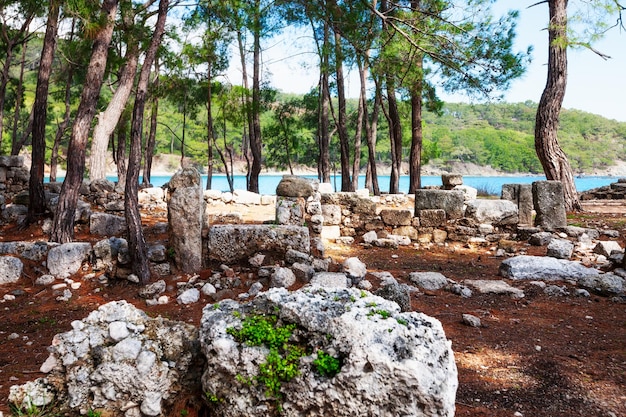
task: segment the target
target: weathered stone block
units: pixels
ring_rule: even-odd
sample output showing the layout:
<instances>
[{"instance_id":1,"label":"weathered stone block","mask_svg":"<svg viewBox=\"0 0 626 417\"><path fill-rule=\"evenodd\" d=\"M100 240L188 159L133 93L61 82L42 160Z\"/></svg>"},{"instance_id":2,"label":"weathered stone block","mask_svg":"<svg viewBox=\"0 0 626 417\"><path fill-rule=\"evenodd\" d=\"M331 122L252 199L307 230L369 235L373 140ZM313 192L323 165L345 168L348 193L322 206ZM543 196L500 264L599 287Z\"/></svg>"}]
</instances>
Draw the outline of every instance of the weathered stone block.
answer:
<instances>
[{"instance_id":1,"label":"weathered stone block","mask_svg":"<svg viewBox=\"0 0 626 417\"><path fill-rule=\"evenodd\" d=\"M532 225L533 207L534 209L533 202L532 184L505 184L502 186L501 197L504 200L510 200L517 204L518 208L519 222L520 225Z\"/></svg>"},{"instance_id":2,"label":"weathered stone block","mask_svg":"<svg viewBox=\"0 0 626 417\"><path fill-rule=\"evenodd\" d=\"M533 199L534 207L536 211L535 225L541 227L546 230L553 230L565 227L567 225L566 220L566 213L562 183L558 181L537 181L532 184Z\"/></svg>"},{"instance_id":3,"label":"weathered stone block","mask_svg":"<svg viewBox=\"0 0 626 417\"><path fill-rule=\"evenodd\" d=\"M334 204L323 204L322 207L322 213L324 217L324 225L340 225L342 218L342 211L341 206Z\"/></svg>"},{"instance_id":4,"label":"weathered stone block","mask_svg":"<svg viewBox=\"0 0 626 417\"><path fill-rule=\"evenodd\" d=\"M464 205L464 196L463 192L455 190L451 191L446 190L424 189L420 189L415 192L415 213L417 213L421 210L436 209L443 209L445 212L448 219L458 219L463 217L464 213L463 207Z\"/></svg>"},{"instance_id":5,"label":"weathered stone block","mask_svg":"<svg viewBox=\"0 0 626 417\"><path fill-rule=\"evenodd\" d=\"M517 224L519 219L517 206L514 202L507 200L497 200L477 199L469 202L466 209L466 217L474 220L479 223L498 225L510 225Z\"/></svg>"},{"instance_id":6,"label":"weathered stone block","mask_svg":"<svg viewBox=\"0 0 626 417\"><path fill-rule=\"evenodd\" d=\"M310 252L309 230L305 227L284 225L279 226L273 225L215 225L209 228L208 243L208 255L210 260L228 263L249 259L253 255L259 252L266 253L272 253L284 258L286 252L290 249L306 253Z\"/></svg>"},{"instance_id":7,"label":"weathered stone block","mask_svg":"<svg viewBox=\"0 0 626 417\"><path fill-rule=\"evenodd\" d=\"M419 223L420 227L436 227L445 225L446 221L446 212L442 209L426 209L422 210L416 211L416 213L419 218Z\"/></svg>"},{"instance_id":8,"label":"weathered stone block","mask_svg":"<svg viewBox=\"0 0 626 417\"><path fill-rule=\"evenodd\" d=\"M290 175L284 175L276 189L276 195L284 197L300 197L307 198L313 195L319 187L319 181Z\"/></svg>"},{"instance_id":9,"label":"weathered stone block","mask_svg":"<svg viewBox=\"0 0 626 417\"><path fill-rule=\"evenodd\" d=\"M202 235L204 204L200 173L194 168L189 168L177 172L169 182L170 196L168 203L169 243L174 252L174 260L177 268L183 272L195 272L202 268Z\"/></svg>"},{"instance_id":10,"label":"weathered stone block","mask_svg":"<svg viewBox=\"0 0 626 417\"><path fill-rule=\"evenodd\" d=\"M407 226L411 225L413 214L410 210L400 210L388 209L384 209L380 211L380 215L384 223L389 226Z\"/></svg>"},{"instance_id":11,"label":"weathered stone block","mask_svg":"<svg viewBox=\"0 0 626 417\"><path fill-rule=\"evenodd\" d=\"M451 173L449 174L443 174L441 175L443 187L448 190L452 189L456 186L462 185L463 183L463 179L462 175L458 174Z\"/></svg>"}]
</instances>

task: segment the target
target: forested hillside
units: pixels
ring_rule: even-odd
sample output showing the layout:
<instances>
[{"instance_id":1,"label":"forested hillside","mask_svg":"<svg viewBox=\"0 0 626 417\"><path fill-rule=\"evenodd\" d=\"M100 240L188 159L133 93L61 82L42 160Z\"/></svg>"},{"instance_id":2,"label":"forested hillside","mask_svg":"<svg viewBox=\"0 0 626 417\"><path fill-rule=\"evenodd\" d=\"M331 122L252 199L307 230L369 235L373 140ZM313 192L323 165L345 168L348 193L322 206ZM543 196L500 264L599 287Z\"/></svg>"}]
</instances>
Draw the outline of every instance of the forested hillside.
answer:
<instances>
[{"instance_id":1,"label":"forested hillside","mask_svg":"<svg viewBox=\"0 0 626 417\"><path fill-rule=\"evenodd\" d=\"M536 102L480 104L445 103L440 114L424 111L424 145L422 156L424 162L443 163L450 160L469 162L507 172L541 173L542 169L535 152L533 134ZM316 97L269 93L273 97L261 119L262 125L265 163L267 167L284 170L289 168L289 164L310 166L315 169L319 150L315 137L317 119L313 108L307 108L307 103L316 103ZM576 173L582 173L610 166L617 159L626 157L626 124L581 111L564 109L561 118L560 140ZM242 160L243 114L226 115L225 130L223 109L230 105L220 93L214 99L214 116L218 122L215 128L218 133L217 148L231 150L235 159ZM174 101L167 100L159 111L159 125L157 137L157 153L180 153L181 145L183 118ZM199 108L187 115L185 135L185 154L203 167L207 166L206 115ZM383 166L391 163L388 131L381 117L377 138L377 160ZM410 147L409 103L401 102L403 137L403 161L408 160ZM334 137L331 141L331 162L339 164L339 143ZM356 100L348 100L348 113L351 118L356 117ZM366 165L367 149L361 149L362 168ZM215 168L223 171L223 163L217 159Z\"/></svg>"}]
</instances>

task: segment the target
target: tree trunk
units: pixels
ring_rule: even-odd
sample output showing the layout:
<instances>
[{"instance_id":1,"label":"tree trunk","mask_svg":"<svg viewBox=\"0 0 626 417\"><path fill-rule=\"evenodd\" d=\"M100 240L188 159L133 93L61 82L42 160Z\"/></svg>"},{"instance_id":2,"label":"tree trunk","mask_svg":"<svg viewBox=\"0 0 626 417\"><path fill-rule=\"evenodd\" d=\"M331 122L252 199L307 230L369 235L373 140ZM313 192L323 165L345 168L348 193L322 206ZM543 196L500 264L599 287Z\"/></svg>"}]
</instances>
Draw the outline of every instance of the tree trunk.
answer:
<instances>
[{"instance_id":1,"label":"tree trunk","mask_svg":"<svg viewBox=\"0 0 626 417\"><path fill-rule=\"evenodd\" d=\"M26 55L28 44L25 43L23 47L20 68L20 72L18 84L16 91L16 99L14 109L14 114L11 139L12 139L12 146L11 155L18 155L21 150L22 146L19 146L20 142L18 138L18 127L20 122L20 118L22 103L24 92L24 78Z\"/></svg>"},{"instance_id":2,"label":"tree trunk","mask_svg":"<svg viewBox=\"0 0 626 417\"><path fill-rule=\"evenodd\" d=\"M142 183L146 186L150 186L151 182L151 171L156 143L156 134L158 117L159 99L155 94L151 99L152 103L150 117L150 130L146 142L143 173L142 178Z\"/></svg>"},{"instance_id":3,"label":"tree trunk","mask_svg":"<svg viewBox=\"0 0 626 417\"><path fill-rule=\"evenodd\" d=\"M335 32L335 54L336 58L335 63L336 81L338 101L338 120L337 127L340 144L340 151L341 191L354 191L350 175L350 149L346 122L346 110L345 83L343 71L343 53L341 49L341 38L339 34Z\"/></svg>"},{"instance_id":4,"label":"tree trunk","mask_svg":"<svg viewBox=\"0 0 626 417\"><path fill-rule=\"evenodd\" d=\"M58 0L52 0L49 7L46 30L41 55L34 103L33 108L32 157L29 184L29 203L27 219L27 224L33 223L37 217L43 214L46 209L45 196L43 186L46 142L45 137L45 131L47 119L47 112L49 81L52 70L52 66L56 45L59 11L60 5Z\"/></svg>"},{"instance_id":5,"label":"tree trunk","mask_svg":"<svg viewBox=\"0 0 626 417\"><path fill-rule=\"evenodd\" d=\"M252 156L252 164L249 177L248 191L259 193L259 176L262 166L262 145L260 119L261 104L260 89L260 78L261 74L260 61L260 56L261 50L260 41L261 31L259 18L260 8L259 0L255 0L257 14L255 19L254 30L253 65L252 113L252 129L250 132L250 145Z\"/></svg>"},{"instance_id":6,"label":"tree trunk","mask_svg":"<svg viewBox=\"0 0 626 417\"><path fill-rule=\"evenodd\" d=\"M368 164L366 186L373 195L380 195L380 190L377 177L376 154L376 142L378 119L381 106L381 93L377 83L376 88L375 99L371 117L371 123L366 116L366 131L368 151Z\"/></svg>"},{"instance_id":7,"label":"tree trunk","mask_svg":"<svg viewBox=\"0 0 626 417\"><path fill-rule=\"evenodd\" d=\"M238 46L242 69L242 81L244 89L242 92L242 105L245 110L246 121L248 126L246 134L245 125L242 137L242 153L246 161L247 170L246 173L246 188L249 189L250 185L251 168L251 160L252 158L250 149L252 140L252 135L254 134L252 108L249 95L249 82L247 72L246 55L243 40L243 35L240 29L237 33Z\"/></svg>"},{"instance_id":8,"label":"tree trunk","mask_svg":"<svg viewBox=\"0 0 626 417\"><path fill-rule=\"evenodd\" d=\"M95 110L99 96L107 61L108 51L112 36L117 8L117 0L103 0L101 15L105 23L99 30L95 37L90 60L87 70L84 86L72 131L68 153L67 173L61 189L58 204L53 223L53 228L50 239L52 242L64 243L72 241L74 237L74 222L79 190L82 183L85 166L85 155L90 127L94 117Z\"/></svg>"},{"instance_id":9,"label":"tree trunk","mask_svg":"<svg viewBox=\"0 0 626 417\"><path fill-rule=\"evenodd\" d=\"M329 44L329 31L328 24L324 22L324 34L323 45L321 49L321 62L319 94L320 94L319 121L318 137L320 150L318 161L318 177L321 182L330 182L330 122L329 118L330 106L329 68L329 56L328 52Z\"/></svg>"},{"instance_id":10,"label":"tree trunk","mask_svg":"<svg viewBox=\"0 0 626 417\"><path fill-rule=\"evenodd\" d=\"M23 35L27 32L34 17L34 13L30 13L25 18L20 28L9 31L9 25L0 25L0 34L2 35L0 41L4 42L5 48L4 64L1 72L0 73L0 153L2 149L2 140L4 128L4 113L6 102L6 90L10 80L10 68L12 64L15 49L20 43L24 43L27 38Z\"/></svg>"},{"instance_id":11,"label":"tree trunk","mask_svg":"<svg viewBox=\"0 0 626 417\"><path fill-rule=\"evenodd\" d=\"M151 98L152 101L149 133L145 148L144 163L142 182L146 187L151 183L151 171L154 151L156 146L156 135L158 114L159 102L159 97L155 92ZM159 66L158 59L155 57L155 75L152 83L156 88L159 83Z\"/></svg>"},{"instance_id":12,"label":"tree trunk","mask_svg":"<svg viewBox=\"0 0 626 417\"><path fill-rule=\"evenodd\" d=\"M105 111L100 113L98 117L98 122L94 129L91 149L89 174L91 180L106 178L106 169L107 151L110 138L116 127L129 99L133 87L138 64L139 52L139 44L131 38L131 42L128 46L124 59L125 63L120 74L118 86Z\"/></svg>"},{"instance_id":13,"label":"tree trunk","mask_svg":"<svg viewBox=\"0 0 626 417\"><path fill-rule=\"evenodd\" d=\"M360 172L361 146L364 122L364 118L367 111L366 83L367 73L367 60L358 60L359 64L360 88L360 94L358 108L356 125L354 139L354 156L352 170L352 189L354 190L358 189L358 183Z\"/></svg>"},{"instance_id":14,"label":"tree trunk","mask_svg":"<svg viewBox=\"0 0 626 417\"><path fill-rule=\"evenodd\" d=\"M116 156L115 158L118 182L117 180L117 187L120 191L122 187L125 187L127 175L127 163L126 155L129 118L129 112L125 111L121 117L116 128L117 140L117 149L114 151Z\"/></svg>"},{"instance_id":15,"label":"tree trunk","mask_svg":"<svg viewBox=\"0 0 626 417\"><path fill-rule=\"evenodd\" d=\"M391 171L389 189L389 194L394 194L399 193L399 181L401 165L402 147L402 133L394 83L392 76L387 76L387 95L388 109L386 114L389 126L389 130L391 150Z\"/></svg>"},{"instance_id":16,"label":"tree trunk","mask_svg":"<svg viewBox=\"0 0 626 417\"><path fill-rule=\"evenodd\" d=\"M143 118L151 69L165 29L165 23L170 0L160 0L157 20L152 39L144 60L139 78L132 117L131 130L131 141L128 170L125 189L125 217L128 227L128 242L133 271L143 285L150 281L150 273L147 252L147 247L142 229L141 220L138 204L138 181L141 163L142 148Z\"/></svg>"},{"instance_id":17,"label":"tree trunk","mask_svg":"<svg viewBox=\"0 0 626 417\"><path fill-rule=\"evenodd\" d=\"M420 75L419 79L415 81L410 91L411 99L411 146L409 164L409 170L410 176L408 194L412 194L421 188L421 156L423 140L422 121L422 104L423 82ZM414 59L414 65L418 66L418 70L421 74L423 63L422 59Z\"/></svg>"},{"instance_id":18,"label":"tree trunk","mask_svg":"<svg viewBox=\"0 0 626 417\"><path fill-rule=\"evenodd\" d=\"M0 75L0 142L0 154L2 149L4 125L4 114L6 103L6 92L9 81L9 73L10 67L12 63L13 57L13 50L14 46L10 43L7 43L6 48L5 59L1 74Z\"/></svg>"},{"instance_id":19,"label":"tree trunk","mask_svg":"<svg viewBox=\"0 0 626 417\"><path fill-rule=\"evenodd\" d=\"M566 155L560 146L557 137L559 118L567 82L567 0L549 0L549 7L550 22L548 30L549 36L549 49L547 82L541 97L536 114L535 135L535 148L547 179L560 181L563 185L565 203L567 211L577 211L582 209L576 190L573 172Z\"/></svg>"},{"instance_id":20,"label":"tree trunk","mask_svg":"<svg viewBox=\"0 0 626 417\"><path fill-rule=\"evenodd\" d=\"M213 144L214 130L212 112L212 82L211 84L212 76L212 67L211 62L208 62L207 75L207 80L208 84L207 89L207 178L206 189L209 190L212 186L212 178L214 158L213 151Z\"/></svg>"}]
</instances>

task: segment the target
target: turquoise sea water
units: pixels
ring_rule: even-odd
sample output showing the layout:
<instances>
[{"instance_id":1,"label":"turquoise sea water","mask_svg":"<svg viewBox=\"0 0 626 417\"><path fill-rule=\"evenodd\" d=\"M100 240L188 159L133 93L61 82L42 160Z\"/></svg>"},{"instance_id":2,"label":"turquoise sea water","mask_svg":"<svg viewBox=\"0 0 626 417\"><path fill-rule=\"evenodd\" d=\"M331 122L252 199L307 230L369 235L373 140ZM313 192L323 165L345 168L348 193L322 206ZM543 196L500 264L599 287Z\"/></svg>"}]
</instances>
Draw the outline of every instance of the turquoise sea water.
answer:
<instances>
[{"instance_id":1,"label":"turquoise sea water","mask_svg":"<svg viewBox=\"0 0 626 417\"><path fill-rule=\"evenodd\" d=\"M463 183L482 190L486 190L493 194L500 194L501 188L503 184L531 183L535 181L545 180L545 176L463 176ZM599 176L575 178L577 190L583 191L608 185L617 181L617 177ZM259 175L259 190L261 194L275 194L276 188L283 175ZM224 191L229 191L228 183L225 176L214 174L212 180L212 189ZM422 176L422 186L442 184L440 176ZM244 175L235 175L234 180L234 189L246 189L246 179ZM152 186L160 186L168 182L171 176L152 176ZM379 176L379 185L382 192L387 192L389 188L389 176ZM400 176L400 192L408 192L409 176ZM331 182L337 191L341 189L341 176L331 177ZM366 176L362 175L359 179L359 188L363 188ZM316 179L316 175L304 175L303 177ZM206 174L202 178L206 186Z\"/></svg>"},{"instance_id":2,"label":"turquoise sea water","mask_svg":"<svg viewBox=\"0 0 626 417\"><path fill-rule=\"evenodd\" d=\"M499 195L503 184L529 184L535 181L545 180L545 176L463 176L463 183L481 190L485 190L494 195ZM618 177L610 176L586 176L574 178L578 192L608 185L617 181ZM259 175L259 182L260 194L268 194L273 195L283 175L268 175ZM228 183L225 175L219 174L214 174L212 180L212 190L229 191ZM422 186L437 185L442 185L441 176L422 176ZM235 175L234 180L234 189L246 190L246 175ZM159 187L169 181L172 175L163 175L161 176L152 176L152 186ZM387 192L389 188L389 175L379 175L379 184L381 192ZM408 193L409 176L400 176L400 192ZM331 177L331 183L337 191L341 189L341 177L338 175ZM359 179L359 188L364 188L365 176L361 175ZM316 179L316 175L304 175L301 177ZM202 175L204 189L206 185L206 175ZM106 177L113 182L117 181L117 177ZM57 180L63 182L63 176Z\"/></svg>"}]
</instances>

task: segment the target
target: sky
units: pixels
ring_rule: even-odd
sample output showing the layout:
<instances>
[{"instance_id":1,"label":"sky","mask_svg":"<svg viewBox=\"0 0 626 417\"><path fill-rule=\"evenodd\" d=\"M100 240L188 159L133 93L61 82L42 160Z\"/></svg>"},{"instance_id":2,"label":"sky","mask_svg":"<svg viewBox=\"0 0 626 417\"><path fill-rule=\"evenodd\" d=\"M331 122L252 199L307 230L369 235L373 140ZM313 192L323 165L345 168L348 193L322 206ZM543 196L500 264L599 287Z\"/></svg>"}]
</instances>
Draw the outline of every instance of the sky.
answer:
<instances>
[{"instance_id":1,"label":"sky","mask_svg":"<svg viewBox=\"0 0 626 417\"><path fill-rule=\"evenodd\" d=\"M568 49L568 83L563 108L582 110L591 113L598 114L610 119L626 122L626 41L626 32L613 28L603 40L595 44L593 47L612 58L605 60L589 50ZM529 45L533 46L532 61L523 77L512 82L510 88L504 94L504 101L512 103L529 101L538 102L546 82L547 70L547 55L548 35L546 30L548 15L548 5L544 4L529 8L526 7L537 2L533 0L514 1L497 0L494 11L498 14L514 8L520 10L520 16L518 21L516 46L517 50L525 50ZM263 55L264 65L271 73L271 85L284 92L302 94L309 91L318 81L317 56L309 52L311 40L304 33L288 32L279 38L267 43ZM346 82L350 97L356 97L359 88L357 75L354 71ZM447 102L468 102L468 98L462 94L452 95L440 94L440 98ZM235 84L240 84L240 70L233 66L229 72L230 81Z\"/></svg>"}]
</instances>

